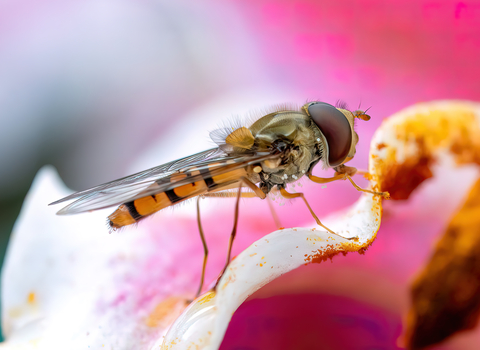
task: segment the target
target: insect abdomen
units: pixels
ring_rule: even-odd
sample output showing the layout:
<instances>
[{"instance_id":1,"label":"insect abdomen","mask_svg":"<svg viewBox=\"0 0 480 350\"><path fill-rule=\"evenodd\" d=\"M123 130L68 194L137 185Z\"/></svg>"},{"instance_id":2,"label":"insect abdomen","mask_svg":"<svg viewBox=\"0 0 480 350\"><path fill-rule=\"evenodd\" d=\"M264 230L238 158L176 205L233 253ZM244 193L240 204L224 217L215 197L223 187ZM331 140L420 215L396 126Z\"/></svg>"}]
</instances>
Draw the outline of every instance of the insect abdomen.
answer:
<instances>
[{"instance_id":1,"label":"insect abdomen","mask_svg":"<svg viewBox=\"0 0 480 350\"><path fill-rule=\"evenodd\" d=\"M117 229L137 222L143 218L154 213L155 212L172 205L176 203L170 200L165 192L162 193L145 197L121 205L108 217L110 228ZM171 190L167 192L174 192Z\"/></svg>"},{"instance_id":2,"label":"insect abdomen","mask_svg":"<svg viewBox=\"0 0 480 350\"><path fill-rule=\"evenodd\" d=\"M203 170L202 175L204 179L177 187L166 191L140 198L130 202L120 205L108 218L108 223L111 228L115 230L125 226L133 224L150 215L160 210L205 193L213 189L217 189L223 185L238 181L239 177L247 175L245 169L237 169L226 173L212 177L208 170ZM197 170L192 169L189 173L182 173L170 179L172 182L184 179L190 175L194 176L201 173ZM159 186L155 182L151 187Z\"/></svg>"}]
</instances>

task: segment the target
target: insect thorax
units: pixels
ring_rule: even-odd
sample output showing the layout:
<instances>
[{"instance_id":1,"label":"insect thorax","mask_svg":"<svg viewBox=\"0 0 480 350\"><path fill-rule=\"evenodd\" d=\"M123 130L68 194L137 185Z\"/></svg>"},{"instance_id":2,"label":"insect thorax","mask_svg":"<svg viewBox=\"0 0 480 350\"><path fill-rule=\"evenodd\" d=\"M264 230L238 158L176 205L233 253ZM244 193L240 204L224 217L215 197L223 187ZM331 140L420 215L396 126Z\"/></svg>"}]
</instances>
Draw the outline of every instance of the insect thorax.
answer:
<instances>
[{"instance_id":1,"label":"insect thorax","mask_svg":"<svg viewBox=\"0 0 480 350\"><path fill-rule=\"evenodd\" d=\"M250 178L253 182L258 183L264 193L269 193L272 188L279 185L283 187L289 183L295 182L307 173L314 165L320 161L324 152L323 144L319 141L318 128L310 124L308 119L301 118L296 118L291 124L289 120L283 120L281 128L271 127L261 131L255 135L255 142L259 148L265 148L272 149L279 153L279 157L274 159L262 161L261 163L250 167L248 172ZM285 132L288 129L289 133Z\"/></svg>"}]
</instances>

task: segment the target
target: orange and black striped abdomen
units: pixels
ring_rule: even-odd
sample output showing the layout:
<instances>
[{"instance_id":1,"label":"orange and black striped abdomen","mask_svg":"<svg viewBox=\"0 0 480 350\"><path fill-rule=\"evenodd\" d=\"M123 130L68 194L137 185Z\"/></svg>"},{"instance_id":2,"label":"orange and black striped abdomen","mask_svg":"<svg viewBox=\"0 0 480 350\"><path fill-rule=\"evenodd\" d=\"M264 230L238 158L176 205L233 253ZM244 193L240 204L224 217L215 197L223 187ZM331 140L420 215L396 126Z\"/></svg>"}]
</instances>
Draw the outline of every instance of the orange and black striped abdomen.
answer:
<instances>
[{"instance_id":1,"label":"orange and black striped abdomen","mask_svg":"<svg viewBox=\"0 0 480 350\"><path fill-rule=\"evenodd\" d=\"M109 225L112 229L116 229L133 224L150 215L160 210L205 193L212 190L217 190L223 186L237 182L242 176L246 176L246 170L242 168L229 171L216 175L212 169L218 168L219 163L209 165L209 169L196 170L194 167L187 172L172 175L168 180L173 183L193 177L191 179L199 179L198 175L202 175L200 179L174 188L166 191L134 200L120 205L108 218ZM164 184L165 179L161 179L149 187L149 191L154 188Z\"/></svg>"}]
</instances>

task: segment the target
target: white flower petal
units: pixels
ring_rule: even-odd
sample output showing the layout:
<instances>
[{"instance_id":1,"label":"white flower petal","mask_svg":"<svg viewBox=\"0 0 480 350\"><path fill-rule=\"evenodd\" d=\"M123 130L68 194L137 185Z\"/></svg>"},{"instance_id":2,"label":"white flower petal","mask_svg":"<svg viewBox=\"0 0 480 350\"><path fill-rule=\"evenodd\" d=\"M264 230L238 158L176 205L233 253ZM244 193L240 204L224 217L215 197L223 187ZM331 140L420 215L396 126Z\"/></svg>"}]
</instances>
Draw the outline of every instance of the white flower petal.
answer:
<instances>
[{"instance_id":1,"label":"white flower petal","mask_svg":"<svg viewBox=\"0 0 480 350\"><path fill-rule=\"evenodd\" d=\"M194 302L173 325L165 337L163 345L165 349L188 349L194 346L199 349L215 350L219 348L233 313L250 295L269 282L283 274L313 260L321 261L340 252L355 251L368 247L375 238L381 221L382 205L380 197L364 194L345 214L323 221L327 226L345 237L357 237L358 241L348 240L320 231L304 229L292 229L276 231L257 241L244 251L231 263L216 289L216 294L212 292ZM471 162L476 159L468 153L470 142L480 143L480 104L458 101L440 101L416 105L391 117L377 131L371 144L369 167L371 188L376 188L388 176L388 172L393 170L392 175L398 175L399 168L394 167L398 164L407 167L409 161L416 165L421 155L433 158L452 150L452 146L467 145L458 162ZM419 146L423 147L424 153L419 152ZM470 148L470 153L476 151Z\"/></svg>"},{"instance_id":2,"label":"white flower petal","mask_svg":"<svg viewBox=\"0 0 480 350\"><path fill-rule=\"evenodd\" d=\"M173 319L185 306L185 298L181 296L190 280L180 273L177 281L166 275L174 261L169 261L170 257L159 255L156 247L152 246L149 233L141 227L108 234L105 218L106 212L102 211L77 216L61 217L54 215L59 207L48 207L47 204L70 193L62 184L53 168L47 166L39 172L26 199L20 216L15 226L8 249L2 277L3 324L8 346L27 345L41 349L86 349L90 348L149 349L162 335L169 323L150 318L160 304L164 306ZM142 272L148 277L144 270L151 256L164 260L165 271L159 270L156 279L148 284L153 288L160 284L162 292L148 292L144 282L140 283L134 279ZM174 293L176 298L167 298Z\"/></svg>"},{"instance_id":3,"label":"white flower petal","mask_svg":"<svg viewBox=\"0 0 480 350\"><path fill-rule=\"evenodd\" d=\"M45 205L69 192L61 183L53 169L45 168L40 171L24 204L8 249L2 277L3 323L8 342L2 348L83 348L147 349L162 347L162 337L172 319L184 308L186 298L181 296L190 290L192 279L174 269L170 275L165 273L179 260L176 249L185 249L184 244L168 245L169 251L159 258L158 250L144 226L135 229L135 234L128 230L112 235L107 234L104 211L72 217L55 217L56 209ZM349 240L319 230L302 228L276 231L252 244L232 262L220 282L216 293L209 293L194 301L174 323L165 337L163 345L165 349L188 349L194 345L199 348L217 349L220 345L231 317L240 304L250 295L273 279L306 263L322 261L336 254L364 249L374 240L380 224L382 209L381 197L364 194L350 210L322 221L341 236L356 238ZM437 135L426 140L426 155L437 158L441 152L461 145L463 151L455 154L455 161L465 163L472 160L471 145L478 146L480 131L478 124L480 109L477 104L436 102L419 106L427 115L433 111L451 127L446 129L441 122L437 126L441 132L436 129L415 129L414 136ZM386 178L386 165L398 165L417 158L420 144L413 139L401 137L398 131L408 122L415 126L418 111L413 108L402 112L382 125L372 141L370 163L371 185L375 187ZM160 259L162 271L153 279L143 271L152 256ZM144 301L143 289L158 285L162 288L155 289ZM162 321L149 319L158 309L160 314L169 314ZM135 284L127 277L139 275L147 280ZM456 133L457 127L462 127L462 134ZM460 111L461 117L454 111Z\"/></svg>"},{"instance_id":4,"label":"white flower petal","mask_svg":"<svg viewBox=\"0 0 480 350\"><path fill-rule=\"evenodd\" d=\"M380 198L374 198L370 195L363 195L355 205L343 215L324 221L327 225L337 232L348 237L357 237L359 240L351 240L319 230L302 228L285 229L274 232L257 241L240 254L232 261L217 287L217 293L211 292L194 301L173 325L165 337L163 345L165 349L189 349L192 345L202 349L217 349L221 343L229 322L235 311L250 295L260 288L276 278L307 263L323 261L339 253L359 250L373 240L380 224L381 210Z\"/></svg>"}]
</instances>

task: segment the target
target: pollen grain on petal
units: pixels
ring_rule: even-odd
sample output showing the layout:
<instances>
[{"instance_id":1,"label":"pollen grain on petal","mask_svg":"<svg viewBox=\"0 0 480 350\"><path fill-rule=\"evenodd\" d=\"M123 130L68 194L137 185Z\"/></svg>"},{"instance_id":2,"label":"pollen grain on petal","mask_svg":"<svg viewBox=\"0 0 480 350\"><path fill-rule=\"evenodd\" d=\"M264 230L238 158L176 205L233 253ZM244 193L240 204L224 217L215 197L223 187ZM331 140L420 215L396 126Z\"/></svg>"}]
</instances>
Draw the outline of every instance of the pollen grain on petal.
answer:
<instances>
[{"instance_id":1,"label":"pollen grain on petal","mask_svg":"<svg viewBox=\"0 0 480 350\"><path fill-rule=\"evenodd\" d=\"M27 303L31 305L35 304L36 300L36 294L34 292L30 292L27 297Z\"/></svg>"},{"instance_id":2,"label":"pollen grain on petal","mask_svg":"<svg viewBox=\"0 0 480 350\"><path fill-rule=\"evenodd\" d=\"M145 322L148 327L156 328L157 327L166 327L177 318L186 307L187 306L186 299L182 297L176 296L171 296L159 303L148 316Z\"/></svg>"},{"instance_id":3,"label":"pollen grain on petal","mask_svg":"<svg viewBox=\"0 0 480 350\"><path fill-rule=\"evenodd\" d=\"M209 292L203 296L202 297L198 302L199 304L203 304L207 303L212 300L215 296L216 295L215 291L211 291Z\"/></svg>"},{"instance_id":4,"label":"pollen grain on petal","mask_svg":"<svg viewBox=\"0 0 480 350\"><path fill-rule=\"evenodd\" d=\"M480 108L478 104L461 101L437 101L435 102L418 104L399 112L384 122L377 131L371 145L370 164L370 171L373 187L377 190L388 191L392 199L397 200L408 199L411 193L424 181L433 176L431 168L436 161L439 154L447 152L454 156L455 162L459 164L471 163L480 165Z\"/></svg>"}]
</instances>

